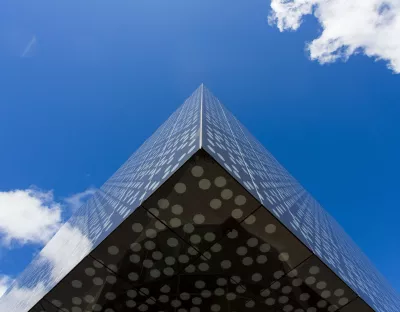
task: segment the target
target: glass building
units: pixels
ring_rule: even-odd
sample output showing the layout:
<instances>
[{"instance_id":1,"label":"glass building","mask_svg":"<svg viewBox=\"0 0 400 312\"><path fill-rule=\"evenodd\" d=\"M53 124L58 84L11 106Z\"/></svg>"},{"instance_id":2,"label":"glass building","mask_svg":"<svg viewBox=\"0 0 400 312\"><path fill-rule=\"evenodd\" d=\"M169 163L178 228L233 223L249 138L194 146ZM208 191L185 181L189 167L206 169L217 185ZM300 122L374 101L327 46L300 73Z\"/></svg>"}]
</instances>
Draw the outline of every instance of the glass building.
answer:
<instances>
[{"instance_id":1,"label":"glass building","mask_svg":"<svg viewBox=\"0 0 400 312\"><path fill-rule=\"evenodd\" d=\"M198 312L202 311L223 312L257 311L268 312L315 312L319 311L364 312L374 311L387 312L400 311L400 300L398 295L337 223L212 94L202 84L185 102L128 160L58 232L13 284L0 300L0 311L14 312L101 312L151 311Z\"/></svg>"}]
</instances>

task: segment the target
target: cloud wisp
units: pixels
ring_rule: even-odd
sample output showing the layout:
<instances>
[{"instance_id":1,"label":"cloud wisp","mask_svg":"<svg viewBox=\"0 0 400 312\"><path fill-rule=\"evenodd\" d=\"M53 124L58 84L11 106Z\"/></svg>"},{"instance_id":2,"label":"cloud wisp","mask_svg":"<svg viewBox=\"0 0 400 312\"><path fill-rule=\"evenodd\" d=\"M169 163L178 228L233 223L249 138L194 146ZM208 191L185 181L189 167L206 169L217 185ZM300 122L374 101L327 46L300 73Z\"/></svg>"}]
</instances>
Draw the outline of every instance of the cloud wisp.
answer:
<instances>
[{"instance_id":1,"label":"cloud wisp","mask_svg":"<svg viewBox=\"0 0 400 312\"><path fill-rule=\"evenodd\" d=\"M64 199L64 200L67 204L71 210L72 212L76 212L92 195L96 192L96 188L88 188L88 189L84 191L73 195Z\"/></svg>"},{"instance_id":2,"label":"cloud wisp","mask_svg":"<svg viewBox=\"0 0 400 312\"><path fill-rule=\"evenodd\" d=\"M351 56L358 53L362 53L376 60L383 60L387 62L387 66L395 73L400 73L400 0L281 0L271 0L272 13L269 17L270 24L276 24L280 31L291 30L297 30L301 25L305 15L314 15L322 27L322 32L320 36L307 44L307 50L312 60L316 60L322 64L334 62L339 59L346 60Z\"/></svg>"},{"instance_id":3,"label":"cloud wisp","mask_svg":"<svg viewBox=\"0 0 400 312\"><path fill-rule=\"evenodd\" d=\"M21 55L22 58L27 57L32 49L34 48L37 43L37 40L35 35L34 35L29 42L25 48L22 54Z\"/></svg>"}]
</instances>

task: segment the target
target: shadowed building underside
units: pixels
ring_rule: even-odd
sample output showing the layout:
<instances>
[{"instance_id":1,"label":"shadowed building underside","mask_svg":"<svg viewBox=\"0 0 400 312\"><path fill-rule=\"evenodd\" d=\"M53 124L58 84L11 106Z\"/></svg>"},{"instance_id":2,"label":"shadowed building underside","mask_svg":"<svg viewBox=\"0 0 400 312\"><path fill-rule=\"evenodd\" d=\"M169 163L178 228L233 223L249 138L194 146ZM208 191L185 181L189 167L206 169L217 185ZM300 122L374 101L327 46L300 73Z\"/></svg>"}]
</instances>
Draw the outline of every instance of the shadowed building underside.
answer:
<instances>
[{"instance_id":1,"label":"shadowed building underside","mask_svg":"<svg viewBox=\"0 0 400 312\"><path fill-rule=\"evenodd\" d=\"M221 311L308 312L324 311L360 312L379 311L398 312L399 297L341 228L297 182L246 130L205 87L201 86L64 226L16 281L0 301L0 307L8 311L55 312L76 312L171 311L180 312Z\"/></svg>"}]
</instances>

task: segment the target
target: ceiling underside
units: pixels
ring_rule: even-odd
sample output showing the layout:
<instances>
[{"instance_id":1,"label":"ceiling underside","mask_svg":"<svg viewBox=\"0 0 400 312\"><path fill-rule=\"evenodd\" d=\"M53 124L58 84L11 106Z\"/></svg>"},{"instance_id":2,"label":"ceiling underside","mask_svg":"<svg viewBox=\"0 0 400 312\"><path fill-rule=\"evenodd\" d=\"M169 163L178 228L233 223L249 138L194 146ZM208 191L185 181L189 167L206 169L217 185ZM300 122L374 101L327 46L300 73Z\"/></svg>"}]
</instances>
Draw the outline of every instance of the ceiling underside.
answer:
<instances>
[{"instance_id":1,"label":"ceiling underside","mask_svg":"<svg viewBox=\"0 0 400 312\"><path fill-rule=\"evenodd\" d=\"M84 312L165 311L188 312L213 311L314 312L318 311L367 312L373 311L334 273L314 255L264 207L204 151L200 150L136 210L110 235L80 263L30 311L35 312Z\"/></svg>"}]
</instances>

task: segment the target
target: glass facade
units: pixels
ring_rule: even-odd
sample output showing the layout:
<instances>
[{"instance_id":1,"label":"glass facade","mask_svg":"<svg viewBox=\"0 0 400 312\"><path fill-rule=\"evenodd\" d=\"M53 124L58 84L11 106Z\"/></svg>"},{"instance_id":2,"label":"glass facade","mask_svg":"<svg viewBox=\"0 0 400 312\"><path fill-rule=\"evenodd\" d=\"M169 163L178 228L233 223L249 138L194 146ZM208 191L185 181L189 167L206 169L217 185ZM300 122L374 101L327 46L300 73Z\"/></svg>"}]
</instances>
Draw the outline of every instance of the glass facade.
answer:
<instances>
[{"instance_id":1,"label":"glass facade","mask_svg":"<svg viewBox=\"0 0 400 312\"><path fill-rule=\"evenodd\" d=\"M289 312L344 311L374 311L391 312L398 311L400 298L337 223L205 87L201 86L184 103L59 231L14 283L0 300L0 311L66 312L175 311L179 312L218 311L285 311Z\"/></svg>"}]
</instances>

